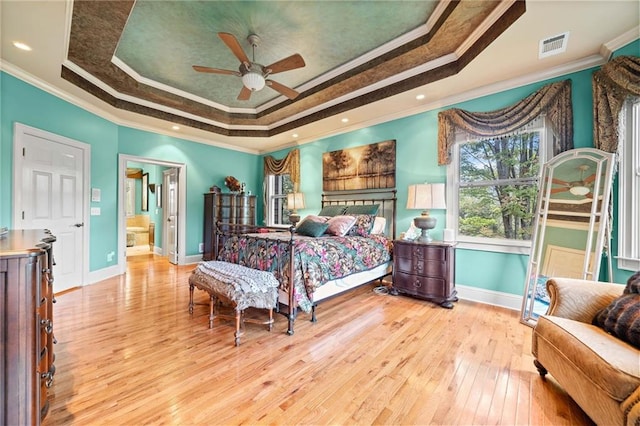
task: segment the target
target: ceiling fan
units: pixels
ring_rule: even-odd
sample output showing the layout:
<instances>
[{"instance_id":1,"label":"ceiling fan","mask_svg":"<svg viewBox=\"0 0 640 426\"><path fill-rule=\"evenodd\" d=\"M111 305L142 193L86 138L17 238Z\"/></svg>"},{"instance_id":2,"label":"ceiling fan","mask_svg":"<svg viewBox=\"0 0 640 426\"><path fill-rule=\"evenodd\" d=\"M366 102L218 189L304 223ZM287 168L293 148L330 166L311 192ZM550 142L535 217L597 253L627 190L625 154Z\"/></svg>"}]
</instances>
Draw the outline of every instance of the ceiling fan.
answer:
<instances>
[{"instance_id":1,"label":"ceiling fan","mask_svg":"<svg viewBox=\"0 0 640 426\"><path fill-rule=\"evenodd\" d=\"M585 178L584 177L584 172L589 169L589 165L581 165L577 168L580 170L580 180L569 182L554 178L552 179L552 183L560 186L561 187L551 189L551 193L553 194L567 191L576 196L584 196L592 198L591 187L596 177L595 173Z\"/></svg>"},{"instance_id":2,"label":"ceiling fan","mask_svg":"<svg viewBox=\"0 0 640 426\"><path fill-rule=\"evenodd\" d=\"M278 82L268 79L270 75L303 67L306 65L301 55L295 54L266 66L260 64L255 62L255 48L260 44L261 40L259 36L255 34L249 35L247 39L253 48L253 59L250 61L235 36L229 33L219 32L218 35L231 51L240 61L239 71L228 70L195 65L193 65L193 69L198 72L210 73L228 75L234 75L242 78L243 86L237 98L239 100L249 100L251 92L261 90L265 85L270 87L290 99L295 99L300 93Z\"/></svg>"}]
</instances>

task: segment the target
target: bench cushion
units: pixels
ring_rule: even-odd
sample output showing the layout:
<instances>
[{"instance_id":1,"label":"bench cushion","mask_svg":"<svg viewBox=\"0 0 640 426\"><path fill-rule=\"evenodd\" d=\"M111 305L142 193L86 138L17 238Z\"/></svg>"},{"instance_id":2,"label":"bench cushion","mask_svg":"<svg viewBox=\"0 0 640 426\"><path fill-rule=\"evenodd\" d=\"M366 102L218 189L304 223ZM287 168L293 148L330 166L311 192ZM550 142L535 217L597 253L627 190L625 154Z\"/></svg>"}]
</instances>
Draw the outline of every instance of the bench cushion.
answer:
<instances>
[{"instance_id":1,"label":"bench cushion","mask_svg":"<svg viewBox=\"0 0 640 426\"><path fill-rule=\"evenodd\" d=\"M199 288L215 295L221 295L235 303L237 309L242 310L251 307L266 309L271 309L276 307L278 292L278 282L273 274L269 272L252 269L244 266L222 261L200 262L190 277L190 282Z\"/></svg>"}]
</instances>

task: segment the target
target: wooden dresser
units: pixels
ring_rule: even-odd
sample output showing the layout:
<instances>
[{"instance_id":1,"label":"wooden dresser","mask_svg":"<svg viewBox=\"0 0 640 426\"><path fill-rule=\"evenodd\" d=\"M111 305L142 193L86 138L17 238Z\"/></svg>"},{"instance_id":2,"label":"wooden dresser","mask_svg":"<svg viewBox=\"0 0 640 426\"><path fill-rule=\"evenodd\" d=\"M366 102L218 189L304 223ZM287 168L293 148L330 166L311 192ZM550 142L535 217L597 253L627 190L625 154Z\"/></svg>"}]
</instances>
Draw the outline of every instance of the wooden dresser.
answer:
<instances>
[{"instance_id":1,"label":"wooden dresser","mask_svg":"<svg viewBox=\"0 0 640 426\"><path fill-rule=\"evenodd\" d=\"M51 385L55 371L53 348L53 281L52 270L53 264L52 245L56 238L48 232L39 230L13 230L0 237L0 347L3 361L0 366L0 425L38 425L48 412L48 389Z\"/></svg>"},{"instance_id":2,"label":"wooden dresser","mask_svg":"<svg viewBox=\"0 0 640 426\"><path fill-rule=\"evenodd\" d=\"M215 260L217 256L217 245L215 244L216 222L241 225L255 226L256 222L256 196L252 195L229 193L204 193L204 224L203 247L203 261Z\"/></svg>"},{"instance_id":3,"label":"wooden dresser","mask_svg":"<svg viewBox=\"0 0 640 426\"><path fill-rule=\"evenodd\" d=\"M455 285L455 244L442 242L423 243L401 240L394 240L394 258L392 294L400 293L432 301L437 303L446 308L453 308L453 302L458 300Z\"/></svg>"}]
</instances>

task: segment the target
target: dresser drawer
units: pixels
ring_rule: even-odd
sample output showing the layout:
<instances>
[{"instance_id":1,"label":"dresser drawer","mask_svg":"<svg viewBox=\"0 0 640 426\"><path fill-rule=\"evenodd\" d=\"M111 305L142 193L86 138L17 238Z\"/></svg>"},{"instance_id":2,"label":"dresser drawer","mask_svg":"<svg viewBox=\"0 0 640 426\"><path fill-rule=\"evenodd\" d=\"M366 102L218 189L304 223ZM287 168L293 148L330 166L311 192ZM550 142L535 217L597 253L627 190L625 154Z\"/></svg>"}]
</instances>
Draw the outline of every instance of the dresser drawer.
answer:
<instances>
[{"instance_id":1,"label":"dresser drawer","mask_svg":"<svg viewBox=\"0 0 640 426\"><path fill-rule=\"evenodd\" d=\"M435 246L413 244L403 244L399 243L394 248L394 256L401 258L420 258L422 259L427 258L431 260L441 260L445 261L447 257L447 252L446 248Z\"/></svg>"}]
</instances>

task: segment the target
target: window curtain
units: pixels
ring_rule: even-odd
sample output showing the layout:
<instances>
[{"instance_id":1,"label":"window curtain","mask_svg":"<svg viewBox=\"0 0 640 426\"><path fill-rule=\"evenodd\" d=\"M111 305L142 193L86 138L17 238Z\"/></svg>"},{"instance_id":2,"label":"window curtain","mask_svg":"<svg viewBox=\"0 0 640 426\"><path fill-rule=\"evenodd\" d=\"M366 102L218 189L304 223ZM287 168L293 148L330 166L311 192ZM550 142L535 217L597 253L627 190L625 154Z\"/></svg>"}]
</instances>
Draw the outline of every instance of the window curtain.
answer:
<instances>
[{"instance_id":1,"label":"window curtain","mask_svg":"<svg viewBox=\"0 0 640 426\"><path fill-rule=\"evenodd\" d=\"M456 140L456 129L461 130L472 136L486 137L501 136L515 132L530 123L542 114L545 114L559 139L554 148L558 151L554 155L573 148L573 118L571 96L571 80L564 80L547 85L512 106L489 112L471 112L455 108L440 112L438 116L438 165L445 165L451 162L451 149Z\"/></svg>"},{"instance_id":2,"label":"window curtain","mask_svg":"<svg viewBox=\"0 0 640 426\"><path fill-rule=\"evenodd\" d=\"M294 149L287 154L283 159L278 160L271 156L266 156L264 159L264 176L273 175L289 174L295 188L296 188L300 180L300 168L299 149Z\"/></svg>"},{"instance_id":3,"label":"window curtain","mask_svg":"<svg viewBox=\"0 0 640 426\"><path fill-rule=\"evenodd\" d=\"M607 152L616 152L618 145L618 119L623 103L628 96L640 96L640 58L632 56L619 56L610 61L599 70L593 73L592 82L594 122L594 147Z\"/></svg>"}]
</instances>

